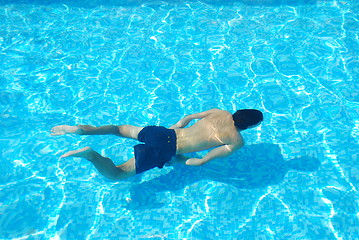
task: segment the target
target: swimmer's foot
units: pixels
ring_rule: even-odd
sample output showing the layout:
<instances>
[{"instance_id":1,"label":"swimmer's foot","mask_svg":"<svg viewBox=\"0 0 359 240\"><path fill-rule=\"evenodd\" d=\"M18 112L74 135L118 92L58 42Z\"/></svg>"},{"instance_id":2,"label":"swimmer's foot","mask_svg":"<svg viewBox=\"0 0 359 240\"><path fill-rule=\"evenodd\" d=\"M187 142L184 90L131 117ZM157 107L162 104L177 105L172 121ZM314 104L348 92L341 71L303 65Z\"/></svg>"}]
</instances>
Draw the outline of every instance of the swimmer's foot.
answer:
<instances>
[{"instance_id":1,"label":"swimmer's foot","mask_svg":"<svg viewBox=\"0 0 359 240\"><path fill-rule=\"evenodd\" d=\"M78 126L60 125L58 126L56 126L51 129L51 135L55 136L59 135L70 134L80 134L84 131Z\"/></svg>"},{"instance_id":2,"label":"swimmer's foot","mask_svg":"<svg viewBox=\"0 0 359 240\"><path fill-rule=\"evenodd\" d=\"M95 152L92 148L88 147L86 147L78 150L70 151L62 155L61 158L72 157L79 157L84 158L90 161L92 160Z\"/></svg>"}]
</instances>

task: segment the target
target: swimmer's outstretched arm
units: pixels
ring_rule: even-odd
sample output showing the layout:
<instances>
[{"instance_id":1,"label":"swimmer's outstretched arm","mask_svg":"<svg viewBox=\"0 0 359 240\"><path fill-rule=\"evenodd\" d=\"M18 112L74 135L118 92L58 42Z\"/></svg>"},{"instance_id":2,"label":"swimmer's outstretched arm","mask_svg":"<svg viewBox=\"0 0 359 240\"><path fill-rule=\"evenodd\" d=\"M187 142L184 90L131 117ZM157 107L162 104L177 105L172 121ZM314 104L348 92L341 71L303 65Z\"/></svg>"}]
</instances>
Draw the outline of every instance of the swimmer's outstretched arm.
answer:
<instances>
[{"instance_id":1,"label":"swimmer's outstretched arm","mask_svg":"<svg viewBox=\"0 0 359 240\"><path fill-rule=\"evenodd\" d=\"M179 154L174 156L173 156L171 160L171 161L168 162L164 165L170 166L176 164L181 164L185 165L187 160L191 158L185 156L181 154Z\"/></svg>"},{"instance_id":2,"label":"swimmer's outstretched arm","mask_svg":"<svg viewBox=\"0 0 359 240\"><path fill-rule=\"evenodd\" d=\"M172 129L183 128L187 126L191 120L196 119L201 119L207 116L212 113L213 110L209 110L207 111L195 114L188 115L183 118L180 120L174 125L169 128L170 129Z\"/></svg>"},{"instance_id":3,"label":"swimmer's outstretched arm","mask_svg":"<svg viewBox=\"0 0 359 240\"><path fill-rule=\"evenodd\" d=\"M187 165L194 166L201 166L210 161L218 158L222 158L226 157L230 155L241 147L244 146L239 144L237 145L223 145L219 147L213 149L209 152L202 158L201 159L197 158L191 158L187 160L186 160L185 164Z\"/></svg>"}]
</instances>

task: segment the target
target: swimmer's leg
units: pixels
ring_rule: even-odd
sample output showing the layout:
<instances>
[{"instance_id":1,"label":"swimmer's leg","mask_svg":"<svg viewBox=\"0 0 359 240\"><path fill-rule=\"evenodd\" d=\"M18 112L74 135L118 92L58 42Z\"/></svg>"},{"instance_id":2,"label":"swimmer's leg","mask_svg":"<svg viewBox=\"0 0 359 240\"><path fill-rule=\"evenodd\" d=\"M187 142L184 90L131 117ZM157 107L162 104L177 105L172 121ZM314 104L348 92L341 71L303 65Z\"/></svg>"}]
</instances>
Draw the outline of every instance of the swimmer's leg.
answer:
<instances>
[{"instance_id":1,"label":"swimmer's leg","mask_svg":"<svg viewBox=\"0 0 359 240\"><path fill-rule=\"evenodd\" d=\"M72 151L68 152L61 156L61 158L72 157L79 157L84 158L91 162L102 175L112 180L120 180L125 179L132 176L136 174L135 165L135 161L133 157L125 163L118 166L115 165L111 159L102 156L98 153L89 147L86 147L79 150Z\"/></svg>"},{"instance_id":2,"label":"swimmer's leg","mask_svg":"<svg viewBox=\"0 0 359 240\"><path fill-rule=\"evenodd\" d=\"M63 125L58 125L60 126L56 126L51 129L51 135L62 135L67 134L90 135L114 135L122 137L129 138L137 140L138 133L144 128L131 125L118 125L120 126L113 125L109 125L97 127L89 125L79 125L75 126Z\"/></svg>"}]
</instances>

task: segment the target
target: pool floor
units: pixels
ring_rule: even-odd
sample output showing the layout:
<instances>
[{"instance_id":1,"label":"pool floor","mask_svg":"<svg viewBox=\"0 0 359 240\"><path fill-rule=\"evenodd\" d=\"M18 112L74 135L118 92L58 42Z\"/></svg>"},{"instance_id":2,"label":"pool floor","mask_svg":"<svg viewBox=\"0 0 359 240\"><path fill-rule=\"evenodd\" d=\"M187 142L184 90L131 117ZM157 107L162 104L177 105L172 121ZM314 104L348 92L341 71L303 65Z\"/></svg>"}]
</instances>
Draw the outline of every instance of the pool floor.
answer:
<instances>
[{"instance_id":1,"label":"pool floor","mask_svg":"<svg viewBox=\"0 0 359 240\"><path fill-rule=\"evenodd\" d=\"M359 184L359 37L359 4L356 0L281 1L247 0L219 1L89 1L0 1L0 239L291 239L356 239L359 234L358 188ZM133 146L138 142L111 136L49 136L51 127L61 124L89 124L98 126L111 124L158 125L169 127L186 115L211 109L220 108L234 113L237 109L254 108L264 111L264 122L257 128L243 132L246 145L231 156L197 167L177 165L149 171L121 182L113 182L102 177L90 163L79 158L59 159L67 151L89 146L119 165L133 156ZM189 156L202 157L205 151Z\"/></svg>"}]
</instances>

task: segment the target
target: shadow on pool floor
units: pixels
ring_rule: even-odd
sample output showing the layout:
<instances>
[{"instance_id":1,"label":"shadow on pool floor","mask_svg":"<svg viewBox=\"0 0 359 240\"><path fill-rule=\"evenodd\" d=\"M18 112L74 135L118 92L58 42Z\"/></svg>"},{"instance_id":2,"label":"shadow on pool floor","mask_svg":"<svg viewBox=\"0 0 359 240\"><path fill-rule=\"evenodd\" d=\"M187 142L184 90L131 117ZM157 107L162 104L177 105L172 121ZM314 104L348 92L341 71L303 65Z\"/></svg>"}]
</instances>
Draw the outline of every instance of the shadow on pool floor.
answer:
<instances>
[{"instance_id":1,"label":"shadow on pool floor","mask_svg":"<svg viewBox=\"0 0 359 240\"><path fill-rule=\"evenodd\" d=\"M231 156L222 160L216 160L200 167L193 167L181 165L173 165L174 169L169 173L145 182L135 185L130 189L131 195L131 204L127 207L132 208L139 208L143 207L150 208L161 207L161 203L156 203L156 194L160 192L173 192L184 189L186 187L202 180L207 180L225 183L241 189L247 189L262 188L281 183L289 170L312 172L316 171L320 165L320 161L314 157L304 156L285 161L278 145L263 143L243 147L242 149Z\"/></svg>"}]
</instances>

